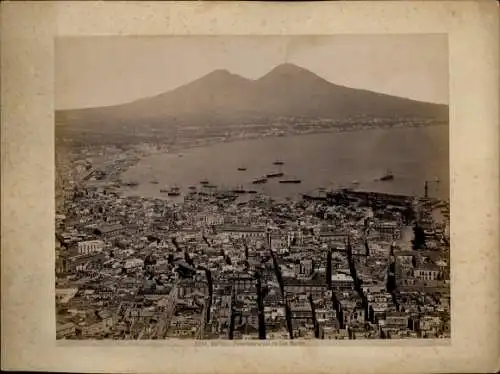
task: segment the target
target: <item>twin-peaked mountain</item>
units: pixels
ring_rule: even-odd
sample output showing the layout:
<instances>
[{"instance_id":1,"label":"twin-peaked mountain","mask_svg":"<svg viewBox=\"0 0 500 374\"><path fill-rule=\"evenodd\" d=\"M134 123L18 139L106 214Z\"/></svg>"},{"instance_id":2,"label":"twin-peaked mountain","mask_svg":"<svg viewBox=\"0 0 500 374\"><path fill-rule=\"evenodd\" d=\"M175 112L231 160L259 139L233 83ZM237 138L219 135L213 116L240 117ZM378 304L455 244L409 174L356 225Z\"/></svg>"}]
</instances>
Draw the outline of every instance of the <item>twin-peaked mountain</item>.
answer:
<instances>
[{"instance_id":1,"label":"twin-peaked mountain","mask_svg":"<svg viewBox=\"0 0 500 374\"><path fill-rule=\"evenodd\" d=\"M398 118L415 117L448 120L448 106L421 102L363 90L350 88L334 84L305 69L292 64L284 64L278 66L262 77L256 80L247 79L224 70L217 70L192 82L168 92L155 96L120 105L96 108L60 111L56 112L56 123L71 126L73 130L113 132L122 131L142 132L149 128L166 129L180 125L207 126L211 127L237 125L256 122L261 123L285 117L307 119L327 118L339 120L364 115L370 117Z\"/></svg>"}]
</instances>

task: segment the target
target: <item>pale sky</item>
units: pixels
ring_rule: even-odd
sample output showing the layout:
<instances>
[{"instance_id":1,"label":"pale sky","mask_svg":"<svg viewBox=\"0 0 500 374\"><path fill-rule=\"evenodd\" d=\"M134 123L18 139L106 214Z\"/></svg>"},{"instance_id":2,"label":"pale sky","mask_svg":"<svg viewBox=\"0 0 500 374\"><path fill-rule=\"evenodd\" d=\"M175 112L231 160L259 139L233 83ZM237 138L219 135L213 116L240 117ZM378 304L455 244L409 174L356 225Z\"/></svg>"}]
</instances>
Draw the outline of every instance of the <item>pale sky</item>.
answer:
<instances>
[{"instance_id":1,"label":"pale sky","mask_svg":"<svg viewBox=\"0 0 500 374\"><path fill-rule=\"evenodd\" d=\"M431 102L448 104L448 52L446 35L348 35L326 36L233 36L131 37L127 36L107 37L69 37L56 39L55 70L56 109L79 108L119 104L162 93L180 86L218 69L226 69L247 78L257 79L279 64L287 62L299 65L336 84Z\"/></svg>"}]
</instances>

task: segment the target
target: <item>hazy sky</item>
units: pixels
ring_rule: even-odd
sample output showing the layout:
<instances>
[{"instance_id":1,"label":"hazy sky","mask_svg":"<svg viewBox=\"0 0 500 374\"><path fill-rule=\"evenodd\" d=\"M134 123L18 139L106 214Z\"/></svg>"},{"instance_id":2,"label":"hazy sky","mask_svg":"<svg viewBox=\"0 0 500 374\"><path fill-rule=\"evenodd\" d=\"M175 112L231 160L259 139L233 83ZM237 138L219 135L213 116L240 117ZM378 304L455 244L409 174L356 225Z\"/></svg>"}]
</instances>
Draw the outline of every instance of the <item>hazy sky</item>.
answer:
<instances>
[{"instance_id":1,"label":"hazy sky","mask_svg":"<svg viewBox=\"0 0 500 374\"><path fill-rule=\"evenodd\" d=\"M55 60L56 108L61 109L113 105L131 101L170 90L218 69L225 69L248 78L256 79L265 74L275 66L286 62L293 63L308 69L333 83L431 102L448 103L448 58L447 39L445 35L423 35L352 35L291 37L287 36L203 37L196 36L170 37L69 37L56 39Z\"/></svg>"}]
</instances>

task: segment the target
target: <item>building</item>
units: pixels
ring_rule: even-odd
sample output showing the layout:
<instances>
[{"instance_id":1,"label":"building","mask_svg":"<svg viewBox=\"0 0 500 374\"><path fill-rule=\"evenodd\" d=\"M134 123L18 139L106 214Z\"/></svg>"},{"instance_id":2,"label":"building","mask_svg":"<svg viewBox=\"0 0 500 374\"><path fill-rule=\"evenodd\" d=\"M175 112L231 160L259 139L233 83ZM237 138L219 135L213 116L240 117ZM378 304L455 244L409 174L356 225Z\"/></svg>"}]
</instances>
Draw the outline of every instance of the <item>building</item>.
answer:
<instances>
[{"instance_id":1,"label":"building","mask_svg":"<svg viewBox=\"0 0 500 374\"><path fill-rule=\"evenodd\" d=\"M300 263L299 274L304 276L308 277L312 275L314 269L314 265L312 259L304 259L300 261Z\"/></svg>"},{"instance_id":2,"label":"building","mask_svg":"<svg viewBox=\"0 0 500 374\"><path fill-rule=\"evenodd\" d=\"M248 226L230 225L222 225L217 228L217 232L221 234L227 238L253 238L264 239L266 236L266 232L265 228L261 228Z\"/></svg>"},{"instance_id":3,"label":"building","mask_svg":"<svg viewBox=\"0 0 500 374\"><path fill-rule=\"evenodd\" d=\"M62 339L74 336L76 333L76 329L74 324L72 323L66 323L64 324L57 324L56 329L56 338L58 339Z\"/></svg>"},{"instance_id":4,"label":"building","mask_svg":"<svg viewBox=\"0 0 500 374\"><path fill-rule=\"evenodd\" d=\"M62 288L57 288L55 292L56 294L56 302L60 304L65 304L69 302L77 293L78 292L78 288L68 288L60 289Z\"/></svg>"},{"instance_id":5,"label":"building","mask_svg":"<svg viewBox=\"0 0 500 374\"><path fill-rule=\"evenodd\" d=\"M416 279L421 280L437 280L440 278L441 270L439 266L430 264L423 264L419 266L414 270L414 275Z\"/></svg>"},{"instance_id":6,"label":"building","mask_svg":"<svg viewBox=\"0 0 500 374\"><path fill-rule=\"evenodd\" d=\"M331 278L331 284L333 289L338 290L352 290L354 286L354 280L352 276L341 273L337 273L339 274L333 274Z\"/></svg>"},{"instance_id":7,"label":"building","mask_svg":"<svg viewBox=\"0 0 500 374\"><path fill-rule=\"evenodd\" d=\"M119 224L114 224L110 225L105 225L98 227L94 229L94 233L104 238L114 238L120 235L124 232L125 228L125 227Z\"/></svg>"},{"instance_id":8,"label":"building","mask_svg":"<svg viewBox=\"0 0 500 374\"><path fill-rule=\"evenodd\" d=\"M399 240L401 237L401 233L400 228L398 223L394 221L386 221L382 222L378 222L373 225L373 229L379 233L382 236L390 240L391 239Z\"/></svg>"},{"instance_id":9,"label":"building","mask_svg":"<svg viewBox=\"0 0 500 374\"><path fill-rule=\"evenodd\" d=\"M85 241L79 242L77 243L77 247L78 253L84 255L100 252L104 249L104 242L100 240L91 240L89 241Z\"/></svg>"},{"instance_id":10,"label":"building","mask_svg":"<svg viewBox=\"0 0 500 374\"><path fill-rule=\"evenodd\" d=\"M325 293L327 289L326 283L324 279L308 279L302 280L293 278L283 279L285 292L293 294L312 294L314 298L317 296L321 297Z\"/></svg>"},{"instance_id":11,"label":"building","mask_svg":"<svg viewBox=\"0 0 500 374\"><path fill-rule=\"evenodd\" d=\"M395 312L389 311L391 312L386 312L385 322L385 326L386 328L395 329L405 329L408 327L409 315L405 313L399 312L393 311Z\"/></svg>"}]
</instances>

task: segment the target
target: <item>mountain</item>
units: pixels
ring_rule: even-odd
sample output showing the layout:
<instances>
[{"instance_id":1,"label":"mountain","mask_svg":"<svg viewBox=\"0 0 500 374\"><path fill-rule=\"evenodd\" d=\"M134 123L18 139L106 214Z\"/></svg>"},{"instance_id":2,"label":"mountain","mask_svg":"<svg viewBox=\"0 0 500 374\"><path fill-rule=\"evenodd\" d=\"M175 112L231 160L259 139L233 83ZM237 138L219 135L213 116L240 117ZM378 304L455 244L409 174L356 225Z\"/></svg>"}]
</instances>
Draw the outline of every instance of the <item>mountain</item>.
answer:
<instances>
[{"instance_id":1,"label":"mountain","mask_svg":"<svg viewBox=\"0 0 500 374\"><path fill-rule=\"evenodd\" d=\"M116 106L60 111L56 111L56 125L64 125L64 129L72 133L117 133L135 135L144 135L150 133L168 134L186 125L213 128L256 122L263 123L282 117L308 119L327 118L340 120L358 116L393 118L415 117L448 120L448 106L421 102L363 90L350 88L334 84L303 68L292 64L281 64L257 80L252 80L233 74L226 70L217 70L203 77L171 91L155 96Z\"/></svg>"}]
</instances>

